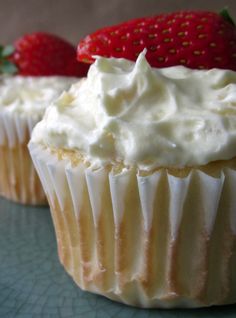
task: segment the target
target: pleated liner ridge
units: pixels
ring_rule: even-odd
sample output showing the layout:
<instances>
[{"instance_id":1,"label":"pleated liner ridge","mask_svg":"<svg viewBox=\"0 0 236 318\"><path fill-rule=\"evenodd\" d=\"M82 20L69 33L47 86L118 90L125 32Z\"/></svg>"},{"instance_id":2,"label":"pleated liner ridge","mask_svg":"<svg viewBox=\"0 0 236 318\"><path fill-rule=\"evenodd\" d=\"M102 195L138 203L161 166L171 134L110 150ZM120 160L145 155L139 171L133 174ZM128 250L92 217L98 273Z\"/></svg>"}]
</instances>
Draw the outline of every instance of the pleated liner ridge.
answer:
<instances>
[{"instance_id":1,"label":"pleated liner ridge","mask_svg":"<svg viewBox=\"0 0 236 318\"><path fill-rule=\"evenodd\" d=\"M86 167L81 163L73 167L69 159L58 160L58 156L47 149L31 143L29 147L33 160L42 182L49 201L57 239L59 257L66 270L82 289L101 294L111 299L135 306L146 307L199 307L219 304L234 303L236 299L236 172L230 169L222 170L219 177L214 177L195 169L183 178L172 176L165 168L148 176L141 177L132 169L116 174L106 168L95 170Z\"/></svg>"},{"instance_id":2,"label":"pleated liner ridge","mask_svg":"<svg viewBox=\"0 0 236 318\"><path fill-rule=\"evenodd\" d=\"M0 115L0 195L16 202L26 204L47 204L46 197L36 171L35 170L27 147L32 129L39 119L23 118L16 114L14 115L3 112Z\"/></svg>"}]
</instances>

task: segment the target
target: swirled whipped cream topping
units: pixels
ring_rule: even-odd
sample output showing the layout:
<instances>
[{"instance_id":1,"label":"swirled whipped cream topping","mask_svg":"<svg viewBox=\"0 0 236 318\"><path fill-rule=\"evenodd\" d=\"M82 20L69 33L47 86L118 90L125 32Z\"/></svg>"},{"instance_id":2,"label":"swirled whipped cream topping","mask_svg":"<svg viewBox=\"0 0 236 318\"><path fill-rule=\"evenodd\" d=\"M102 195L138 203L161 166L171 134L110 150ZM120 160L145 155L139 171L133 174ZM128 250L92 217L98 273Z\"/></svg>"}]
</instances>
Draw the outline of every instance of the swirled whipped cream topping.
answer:
<instances>
[{"instance_id":1,"label":"swirled whipped cream topping","mask_svg":"<svg viewBox=\"0 0 236 318\"><path fill-rule=\"evenodd\" d=\"M96 61L90 68L87 78L73 85L68 92L62 94L47 110L44 119L36 126L31 141L57 148L79 150L92 165L97 167L109 164L120 162L127 166L134 165L143 170L148 170L158 167L180 167L202 165L212 161L233 158L236 154L236 73L231 71L218 69L204 70L192 70L182 66L171 67L163 69L150 68L143 52L134 63L124 59L106 58L98 57Z\"/></svg>"},{"instance_id":2,"label":"swirled whipped cream topping","mask_svg":"<svg viewBox=\"0 0 236 318\"><path fill-rule=\"evenodd\" d=\"M65 90L69 89L72 83L78 82L78 78L68 77L52 76L44 77L4 76L0 76L0 112L2 111L12 113L16 113L23 116L33 116L42 117L46 108L53 99L58 97Z\"/></svg>"}]
</instances>

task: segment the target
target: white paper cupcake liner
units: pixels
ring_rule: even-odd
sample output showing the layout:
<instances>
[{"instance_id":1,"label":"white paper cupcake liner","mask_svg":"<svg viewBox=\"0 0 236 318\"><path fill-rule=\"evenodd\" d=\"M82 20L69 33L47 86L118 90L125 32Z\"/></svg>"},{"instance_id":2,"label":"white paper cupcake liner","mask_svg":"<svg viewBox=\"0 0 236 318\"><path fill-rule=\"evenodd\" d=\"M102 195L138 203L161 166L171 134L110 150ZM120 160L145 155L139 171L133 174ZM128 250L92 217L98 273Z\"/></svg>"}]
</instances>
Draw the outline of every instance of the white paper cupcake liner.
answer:
<instances>
[{"instance_id":1,"label":"white paper cupcake liner","mask_svg":"<svg viewBox=\"0 0 236 318\"><path fill-rule=\"evenodd\" d=\"M37 174L35 170L28 151L27 145L29 141L32 129L41 118L23 117L17 114L12 114L5 111L1 111L0 116L0 158L1 156L0 165L0 195L1 195L13 201L25 204L46 204L46 197Z\"/></svg>"},{"instance_id":2,"label":"white paper cupcake liner","mask_svg":"<svg viewBox=\"0 0 236 318\"><path fill-rule=\"evenodd\" d=\"M105 168L94 171L81 163L73 167L69 159L58 160L57 155L39 145L30 143L29 149L49 201L57 238L59 257L65 268L81 288L127 304L144 307L198 307L222 304L234 303L236 299L236 200L235 192L236 184L236 171L223 168L218 177L213 177L195 168L185 177L175 177L164 169L142 178L134 169L125 170L118 174Z\"/></svg>"}]
</instances>

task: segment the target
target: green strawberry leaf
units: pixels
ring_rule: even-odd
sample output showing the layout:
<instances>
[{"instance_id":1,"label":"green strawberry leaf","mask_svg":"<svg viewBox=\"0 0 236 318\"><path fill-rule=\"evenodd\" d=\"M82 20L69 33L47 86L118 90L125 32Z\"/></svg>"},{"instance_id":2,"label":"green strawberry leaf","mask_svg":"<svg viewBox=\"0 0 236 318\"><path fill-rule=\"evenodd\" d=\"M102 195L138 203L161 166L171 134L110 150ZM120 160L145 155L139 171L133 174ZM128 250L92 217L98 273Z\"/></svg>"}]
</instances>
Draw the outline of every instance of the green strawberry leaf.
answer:
<instances>
[{"instance_id":1,"label":"green strawberry leaf","mask_svg":"<svg viewBox=\"0 0 236 318\"><path fill-rule=\"evenodd\" d=\"M0 73L11 74L13 74L17 73L18 69L17 68L12 62L5 60L3 60L0 65Z\"/></svg>"},{"instance_id":2,"label":"green strawberry leaf","mask_svg":"<svg viewBox=\"0 0 236 318\"><path fill-rule=\"evenodd\" d=\"M232 17L230 15L228 11L228 8L227 7L223 9L220 11L220 14L223 18L234 26L235 26L235 22L234 22Z\"/></svg>"},{"instance_id":3,"label":"green strawberry leaf","mask_svg":"<svg viewBox=\"0 0 236 318\"><path fill-rule=\"evenodd\" d=\"M12 45L8 45L4 47L3 48L1 52L1 56L3 57L7 57L11 55L14 51L14 47Z\"/></svg>"}]
</instances>

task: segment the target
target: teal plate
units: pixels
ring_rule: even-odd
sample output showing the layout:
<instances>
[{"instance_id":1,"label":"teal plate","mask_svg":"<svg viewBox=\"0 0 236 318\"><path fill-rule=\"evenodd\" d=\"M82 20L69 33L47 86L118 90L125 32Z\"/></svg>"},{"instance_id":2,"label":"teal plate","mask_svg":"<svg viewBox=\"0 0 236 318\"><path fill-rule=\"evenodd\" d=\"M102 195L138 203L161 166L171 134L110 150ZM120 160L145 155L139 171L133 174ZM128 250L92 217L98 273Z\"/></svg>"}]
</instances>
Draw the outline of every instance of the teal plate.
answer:
<instances>
[{"instance_id":1,"label":"teal plate","mask_svg":"<svg viewBox=\"0 0 236 318\"><path fill-rule=\"evenodd\" d=\"M27 207L15 204L0 198L0 318L11 318L15 317L20 318L72 318L76 317L95 318L127 318L131 317L140 318L147 318L151 317L160 318L172 318L179 317L184 318L203 317L232 317L236 318L236 305L200 309L154 310L147 310L130 307L117 303L111 301L103 297L81 291L63 269L58 260L56 244L53 226L48 208L43 208Z\"/></svg>"}]
</instances>

